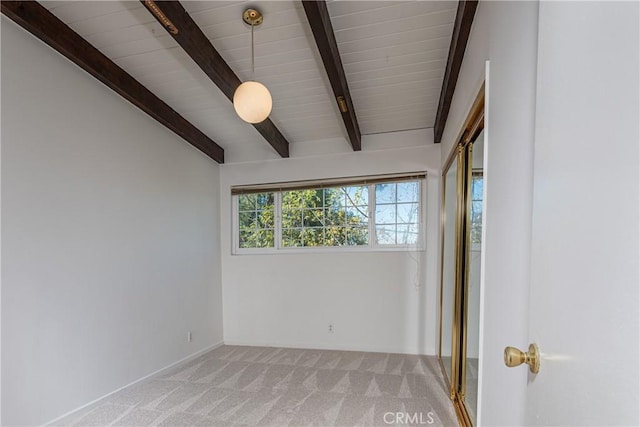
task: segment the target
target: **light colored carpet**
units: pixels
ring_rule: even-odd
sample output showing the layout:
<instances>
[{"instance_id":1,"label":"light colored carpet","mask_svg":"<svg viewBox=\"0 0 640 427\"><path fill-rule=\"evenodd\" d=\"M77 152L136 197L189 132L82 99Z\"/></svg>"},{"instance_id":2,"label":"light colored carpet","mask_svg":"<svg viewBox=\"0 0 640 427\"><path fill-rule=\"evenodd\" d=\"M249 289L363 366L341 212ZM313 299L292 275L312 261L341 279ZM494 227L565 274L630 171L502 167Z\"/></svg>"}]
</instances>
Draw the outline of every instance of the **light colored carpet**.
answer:
<instances>
[{"instance_id":1,"label":"light colored carpet","mask_svg":"<svg viewBox=\"0 0 640 427\"><path fill-rule=\"evenodd\" d=\"M92 426L314 426L369 426L414 425L457 426L454 410L447 395L436 357L397 354L234 346L222 346L164 375L135 385L107 398L85 411L66 418L55 425Z\"/></svg>"}]
</instances>

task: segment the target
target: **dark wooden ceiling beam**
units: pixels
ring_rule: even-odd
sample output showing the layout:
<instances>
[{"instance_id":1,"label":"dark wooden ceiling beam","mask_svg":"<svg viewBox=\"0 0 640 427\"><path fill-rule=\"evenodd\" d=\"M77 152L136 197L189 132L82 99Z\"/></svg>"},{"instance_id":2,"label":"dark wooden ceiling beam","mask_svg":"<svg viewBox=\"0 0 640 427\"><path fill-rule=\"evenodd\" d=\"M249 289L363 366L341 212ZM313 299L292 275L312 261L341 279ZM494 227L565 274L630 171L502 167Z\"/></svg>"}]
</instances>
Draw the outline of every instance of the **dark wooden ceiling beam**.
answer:
<instances>
[{"instance_id":1,"label":"dark wooden ceiling beam","mask_svg":"<svg viewBox=\"0 0 640 427\"><path fill-rule=\"evenodd\" d=\"M141 0L141 2L211 80L225 95L232 102L235 90L240 85L241 81L211 43L207 37L189 15L178 0L153 2ZM289 157L289 143L269 118L264 121L253 125L264 138L276 151L282 157ZM153 8L159 9L167 20L157 15Z\"/></svg>"},{"instance_id":2,"label":"dark wooden ceiling beam","mask_svg":"<svg viewBox=\"0 0 640 427\"><path fill-rule=\"evenodd\" d=\"M348 85L331 22L325 1L302 1L303 6L332 88L335 96L338 108L340 112L352 146L354 151L361 151L361 135Z\"/></svg>"},{"instance_id":3,"label":"dark wooden ceiling beam","mask_svg":"<svg viewBox=\"0 0 640 427\"><path fill-rule=\"evenodd\" d=\"M219 163L224 163L224 150L208 137L107 57L36 1L2 1L1 3L1 10L3 14L54 49L166 127Z\"/></svg>"},{"instance_id":4,"label":"dark wooden ceiling beam","mask_svg":"<svg viewBox=\"0 0 640 427\"><path fill-rule=\"evenodd\" d=\"M478 2L477 0L459 0L445 73L441 90L434 128L434 142L440 144L448 116L465 52Z\"/></svg>"}]
</instances>

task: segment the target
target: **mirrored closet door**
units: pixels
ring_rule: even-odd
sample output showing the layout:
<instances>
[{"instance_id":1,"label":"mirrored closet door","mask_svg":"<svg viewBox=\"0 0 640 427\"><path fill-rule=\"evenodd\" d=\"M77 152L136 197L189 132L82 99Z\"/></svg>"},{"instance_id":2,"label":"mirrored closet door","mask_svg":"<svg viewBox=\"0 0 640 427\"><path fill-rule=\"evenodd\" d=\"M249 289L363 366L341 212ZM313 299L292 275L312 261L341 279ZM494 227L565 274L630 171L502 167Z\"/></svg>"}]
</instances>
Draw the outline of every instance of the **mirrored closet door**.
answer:
<instances>
[{"instance_id":1,"label":"mirrored closet door","mask_svg":"<svg viewBox=\"0 0 640 427\"><path fill-rule=\"evenodd\" d=\"M444 191L442 216L443 220L442 264L441 295L441 308L440 357L446 378L450 383L454 372L452 355L454 318L453 312L454 308L456 247L454 238L456 234L455 223L457 200L457 159L455 157L443 177L443 185Z\"/></svg>"},{"instance_id":2,"label":"mirrored closet door","mask_svg":"<svg viewBox=\"0 0 640 427\"><path fill-rule=\"evenodd\" d=\"M483 202L484 196L484 86L480 92L462 129L457 143L453 148L444 167L442 179L442 209L441 213L442 241L441 251L440 326L439 359L449 387L449 391L461 425L472 426L476 424L478 383L479 337Z\"/></svg>"}]
</instances>

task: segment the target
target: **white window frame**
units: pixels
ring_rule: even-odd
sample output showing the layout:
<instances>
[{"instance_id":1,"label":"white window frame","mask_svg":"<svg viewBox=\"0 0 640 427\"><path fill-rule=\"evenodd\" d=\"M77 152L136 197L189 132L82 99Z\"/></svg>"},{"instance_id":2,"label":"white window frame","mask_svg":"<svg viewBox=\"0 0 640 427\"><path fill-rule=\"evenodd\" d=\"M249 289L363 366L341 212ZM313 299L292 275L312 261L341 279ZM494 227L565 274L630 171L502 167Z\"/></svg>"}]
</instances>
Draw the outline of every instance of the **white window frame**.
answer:
<instances>
[{"instance_id":1,"label":"white window frame","mask_svg":"<svg viewBox=\"0 0 640 427\"><path fill-rule=\"evenodd\" d=\"M375 184L368 184L368 223L369 241L368 245L322 246L296 247L282 247L282 225L281 221L282 209L282 192L287 190L277 191L264 191L274 193L274 218L275 224L274 241L274 247L266 248L239 248L239 195L231 195L232 219L232 255L285 254L316 253L366 252L425 251L425 244L427 187L426 178L416 179L419 187L419 209L418 216L419 232L416 244L380 244L376 243L375 196Z\"/></svg>"}]
</instances>

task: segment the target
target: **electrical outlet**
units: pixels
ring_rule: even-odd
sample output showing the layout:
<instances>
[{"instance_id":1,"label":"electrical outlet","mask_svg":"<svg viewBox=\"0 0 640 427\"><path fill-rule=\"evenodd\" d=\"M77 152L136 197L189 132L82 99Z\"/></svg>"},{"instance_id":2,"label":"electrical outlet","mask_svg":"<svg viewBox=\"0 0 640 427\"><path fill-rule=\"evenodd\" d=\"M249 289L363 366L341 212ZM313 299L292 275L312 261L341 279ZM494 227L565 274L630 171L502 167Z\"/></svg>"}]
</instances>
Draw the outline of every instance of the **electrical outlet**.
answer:
<instances>
[{"instance_id":1,"label":"electrical outlet","mask_svg":"<svg viewBox=\"0 0 640 427\"><path fill-rule=\"evenodd\" d=\"M328 327L328 331L329 333L333 333L334 331L334 326L333 324L329 324Z\"/></svg>"},{"instance_id":2,"label":"electrical outlet","mask_svg":"<svg viewBox=\"0 0 640 427\"><path fill-rule=\"evenodd\" d=\"M192 342L192 332L190 331L188 331L187 337L187 341L190 342Z\"/></svg>"}]
</instances>

